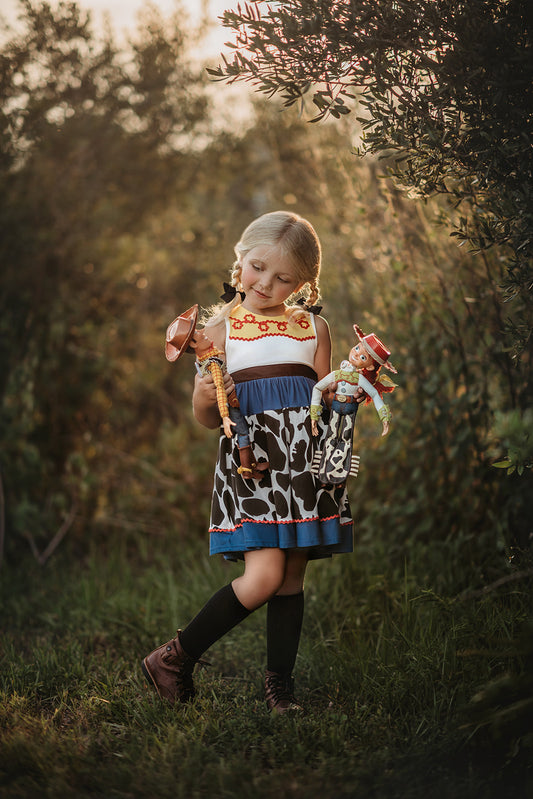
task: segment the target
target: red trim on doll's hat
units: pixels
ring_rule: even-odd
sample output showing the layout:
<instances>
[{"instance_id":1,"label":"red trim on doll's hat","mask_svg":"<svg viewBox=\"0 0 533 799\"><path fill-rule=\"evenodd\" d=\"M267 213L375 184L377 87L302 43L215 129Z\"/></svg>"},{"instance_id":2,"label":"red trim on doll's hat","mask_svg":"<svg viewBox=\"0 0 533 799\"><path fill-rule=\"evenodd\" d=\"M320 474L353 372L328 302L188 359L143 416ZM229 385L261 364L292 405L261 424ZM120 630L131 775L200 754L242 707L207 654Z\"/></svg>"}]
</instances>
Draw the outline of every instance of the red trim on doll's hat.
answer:
<instances>
[{"instance_id":1,"label":"red trim on doll's hat","mask_svg":"<svg viewBox=\"0 0 533 799\"><path fill-rule=\"evenodd\" d=\"M397 373L396 369L388 360L391 354L380 339L373 333L369 334L365 336L359 326L354 323L353 328L359 340L363 345L367 351L376 362L393 372Z\"/></svg>"},{"instance_id":2,"label":"red trim on doll's hat","mask_svg":"<svg viewBox=\"0 0 533 799\"><path fill-rule=\"evenodd\" d=\"M165 355L168 361L173 362L177 360L187 349L196 327L198 316L198 303L190 308L174 320L168 327L166 332L165 351Z\"/></svg>"}]
</instances>

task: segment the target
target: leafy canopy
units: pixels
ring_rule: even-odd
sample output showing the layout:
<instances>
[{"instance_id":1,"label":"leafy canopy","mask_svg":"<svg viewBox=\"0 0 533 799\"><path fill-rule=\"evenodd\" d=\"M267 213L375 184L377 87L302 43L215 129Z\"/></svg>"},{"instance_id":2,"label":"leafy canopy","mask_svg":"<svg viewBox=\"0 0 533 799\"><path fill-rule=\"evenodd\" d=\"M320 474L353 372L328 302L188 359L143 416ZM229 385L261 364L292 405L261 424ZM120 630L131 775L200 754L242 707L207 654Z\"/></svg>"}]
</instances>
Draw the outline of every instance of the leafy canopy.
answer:
<instances>
[{"instance_id":1,"label":"leafy canopy","mask_svg":"<svg viewBox=\"0 0 533 799\"><path fill-rule=\"evenodd\" d=\"M287 106L310 97L316 111L312 122L330 116L338 118L358 107L363 130L360 152L394 156L392 172L400 185L423 197L442 192L466 209L455 233L478 251L502 244L507 254L507 295L528 303L527 295L533 284L533 145L533 61L531 49L531 11L526 0L287 0L272 4L254 0L224 13L223 24L235 33L235 41L228 44L234 54L210 73L217 79L247 81L269 96L279 93ZM523 348L531 329L531 313L524 310L523 323L513 331Z\"/></svg>"}]
</instances>

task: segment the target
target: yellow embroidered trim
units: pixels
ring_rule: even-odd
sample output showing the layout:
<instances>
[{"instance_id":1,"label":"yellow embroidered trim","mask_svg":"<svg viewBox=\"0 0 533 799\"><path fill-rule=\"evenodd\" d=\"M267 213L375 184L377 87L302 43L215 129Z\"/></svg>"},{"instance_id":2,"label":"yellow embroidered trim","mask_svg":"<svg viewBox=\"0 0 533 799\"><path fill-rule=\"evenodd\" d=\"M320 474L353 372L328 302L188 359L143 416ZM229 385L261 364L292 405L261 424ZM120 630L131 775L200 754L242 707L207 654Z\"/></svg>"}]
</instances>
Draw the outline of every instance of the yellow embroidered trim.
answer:
<instances>
[{"instance_id":1,"label":"yellow embroidered trim","mask_svg":"<svg viewBox=\"0 0 533 799\"><path fill-rule=\"evenodd\" d=\"M239 307L234 310L229 319L230 323L230 329L229 338L235 340L251 341L271 336L285 336L297 340L305 341L316 337L310 320L304 317L294 321L283 318L271 318L264 316L258 316Z\"/></svg>"}]
</instances>

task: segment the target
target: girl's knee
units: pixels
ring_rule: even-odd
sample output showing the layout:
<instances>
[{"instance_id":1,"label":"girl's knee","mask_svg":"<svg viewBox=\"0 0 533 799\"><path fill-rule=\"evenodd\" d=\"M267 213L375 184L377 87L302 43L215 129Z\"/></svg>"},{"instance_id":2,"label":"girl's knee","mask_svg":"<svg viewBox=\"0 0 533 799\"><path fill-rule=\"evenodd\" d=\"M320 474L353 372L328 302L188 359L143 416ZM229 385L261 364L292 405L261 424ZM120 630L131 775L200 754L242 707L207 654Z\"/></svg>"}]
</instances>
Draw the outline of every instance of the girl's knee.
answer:
<instances>
[{"instance_id":1,"label":"girl's knee","mask_svg":"<svg viewBox=\"0 0 533 799\"><path fill-rule=\"evenodd\" d=\"M234 589L241 603L250 609L258 607L266 602L280 590L285 578L285 555L279 550L264 550L251 552L245 560L245 572L233 582Z\"/></svg>"},{"instance_id":2,"label":"girl's knee","mask_svg":"<svg viewBox=\"0 0 533 799\"><path fill-rule=\"evenodd\" d=\"M255 583L256 591L261 595L263 602L267 601L278 592L283 584L284 578L283 572L279 574L266 574L261 576Z\"/></svg>"},{"instance_id":3,"label":"girl's knee","mask_svg":"<svg viewBox=\"0 0 533 799\"><path fill-rule=\"evenodd\" d=\"M242 577L237 579L239 590L242 595L247 597L249 602L251 602L258 607L266 602L277 593L283 583L283 574L260 574L250 575L245 573Z\"/></svg>"}]
</instances>

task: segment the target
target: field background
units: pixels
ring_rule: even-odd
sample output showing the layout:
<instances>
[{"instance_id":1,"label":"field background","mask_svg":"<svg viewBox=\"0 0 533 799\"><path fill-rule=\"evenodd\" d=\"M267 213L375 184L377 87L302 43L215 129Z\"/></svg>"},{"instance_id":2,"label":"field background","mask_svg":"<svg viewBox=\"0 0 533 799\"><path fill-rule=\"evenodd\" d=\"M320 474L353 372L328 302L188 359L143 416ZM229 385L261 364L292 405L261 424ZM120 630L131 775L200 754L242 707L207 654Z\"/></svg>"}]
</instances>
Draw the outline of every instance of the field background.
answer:
<instances>
[{"instance_id":1,"label":"field background","mask_svg":"<svg viewBox=\"0 0 533 799\"><path fill-rule=\"evenodd\" d=\"M257 96L247 96L245 113L188 53L195 33L149 12L129 46L102 42L76 7L22 4L22 34L2 41L2 135L0 235L0 795L8 799L40 797L216 797L525 799L533 788L533 713L531 360L527 348L520 358L504 336L531 312L524 297L511 301L502 289L508 254L498 246L473 254L453 236L464 212L445 198L420 200L401 192L388 174L389 160L354 155L361 133L354 115L310 126L296 107L285 110ZM190 410L193 360L167 364L163 347L166 325L196 301L206 308L217 301L234 259L233 246L253 216L277 208L290 208L311 219L323 243L322 301L338 363L353 344L353 322L387 342L398 370L391 434L383 440L373 409L360 409L355 445L363 466L348 488L356 523L355 554L309 566L304 627L295 673L303 717L271 718L264 707L265 610L260 610L213 647L197 677L199 699L188 707L163 707L141 678L140 659L184 625L214 591L239 573L239 567L208 556L207 528L217 434L197 425Z\"/></svg>"}]
</instances>

